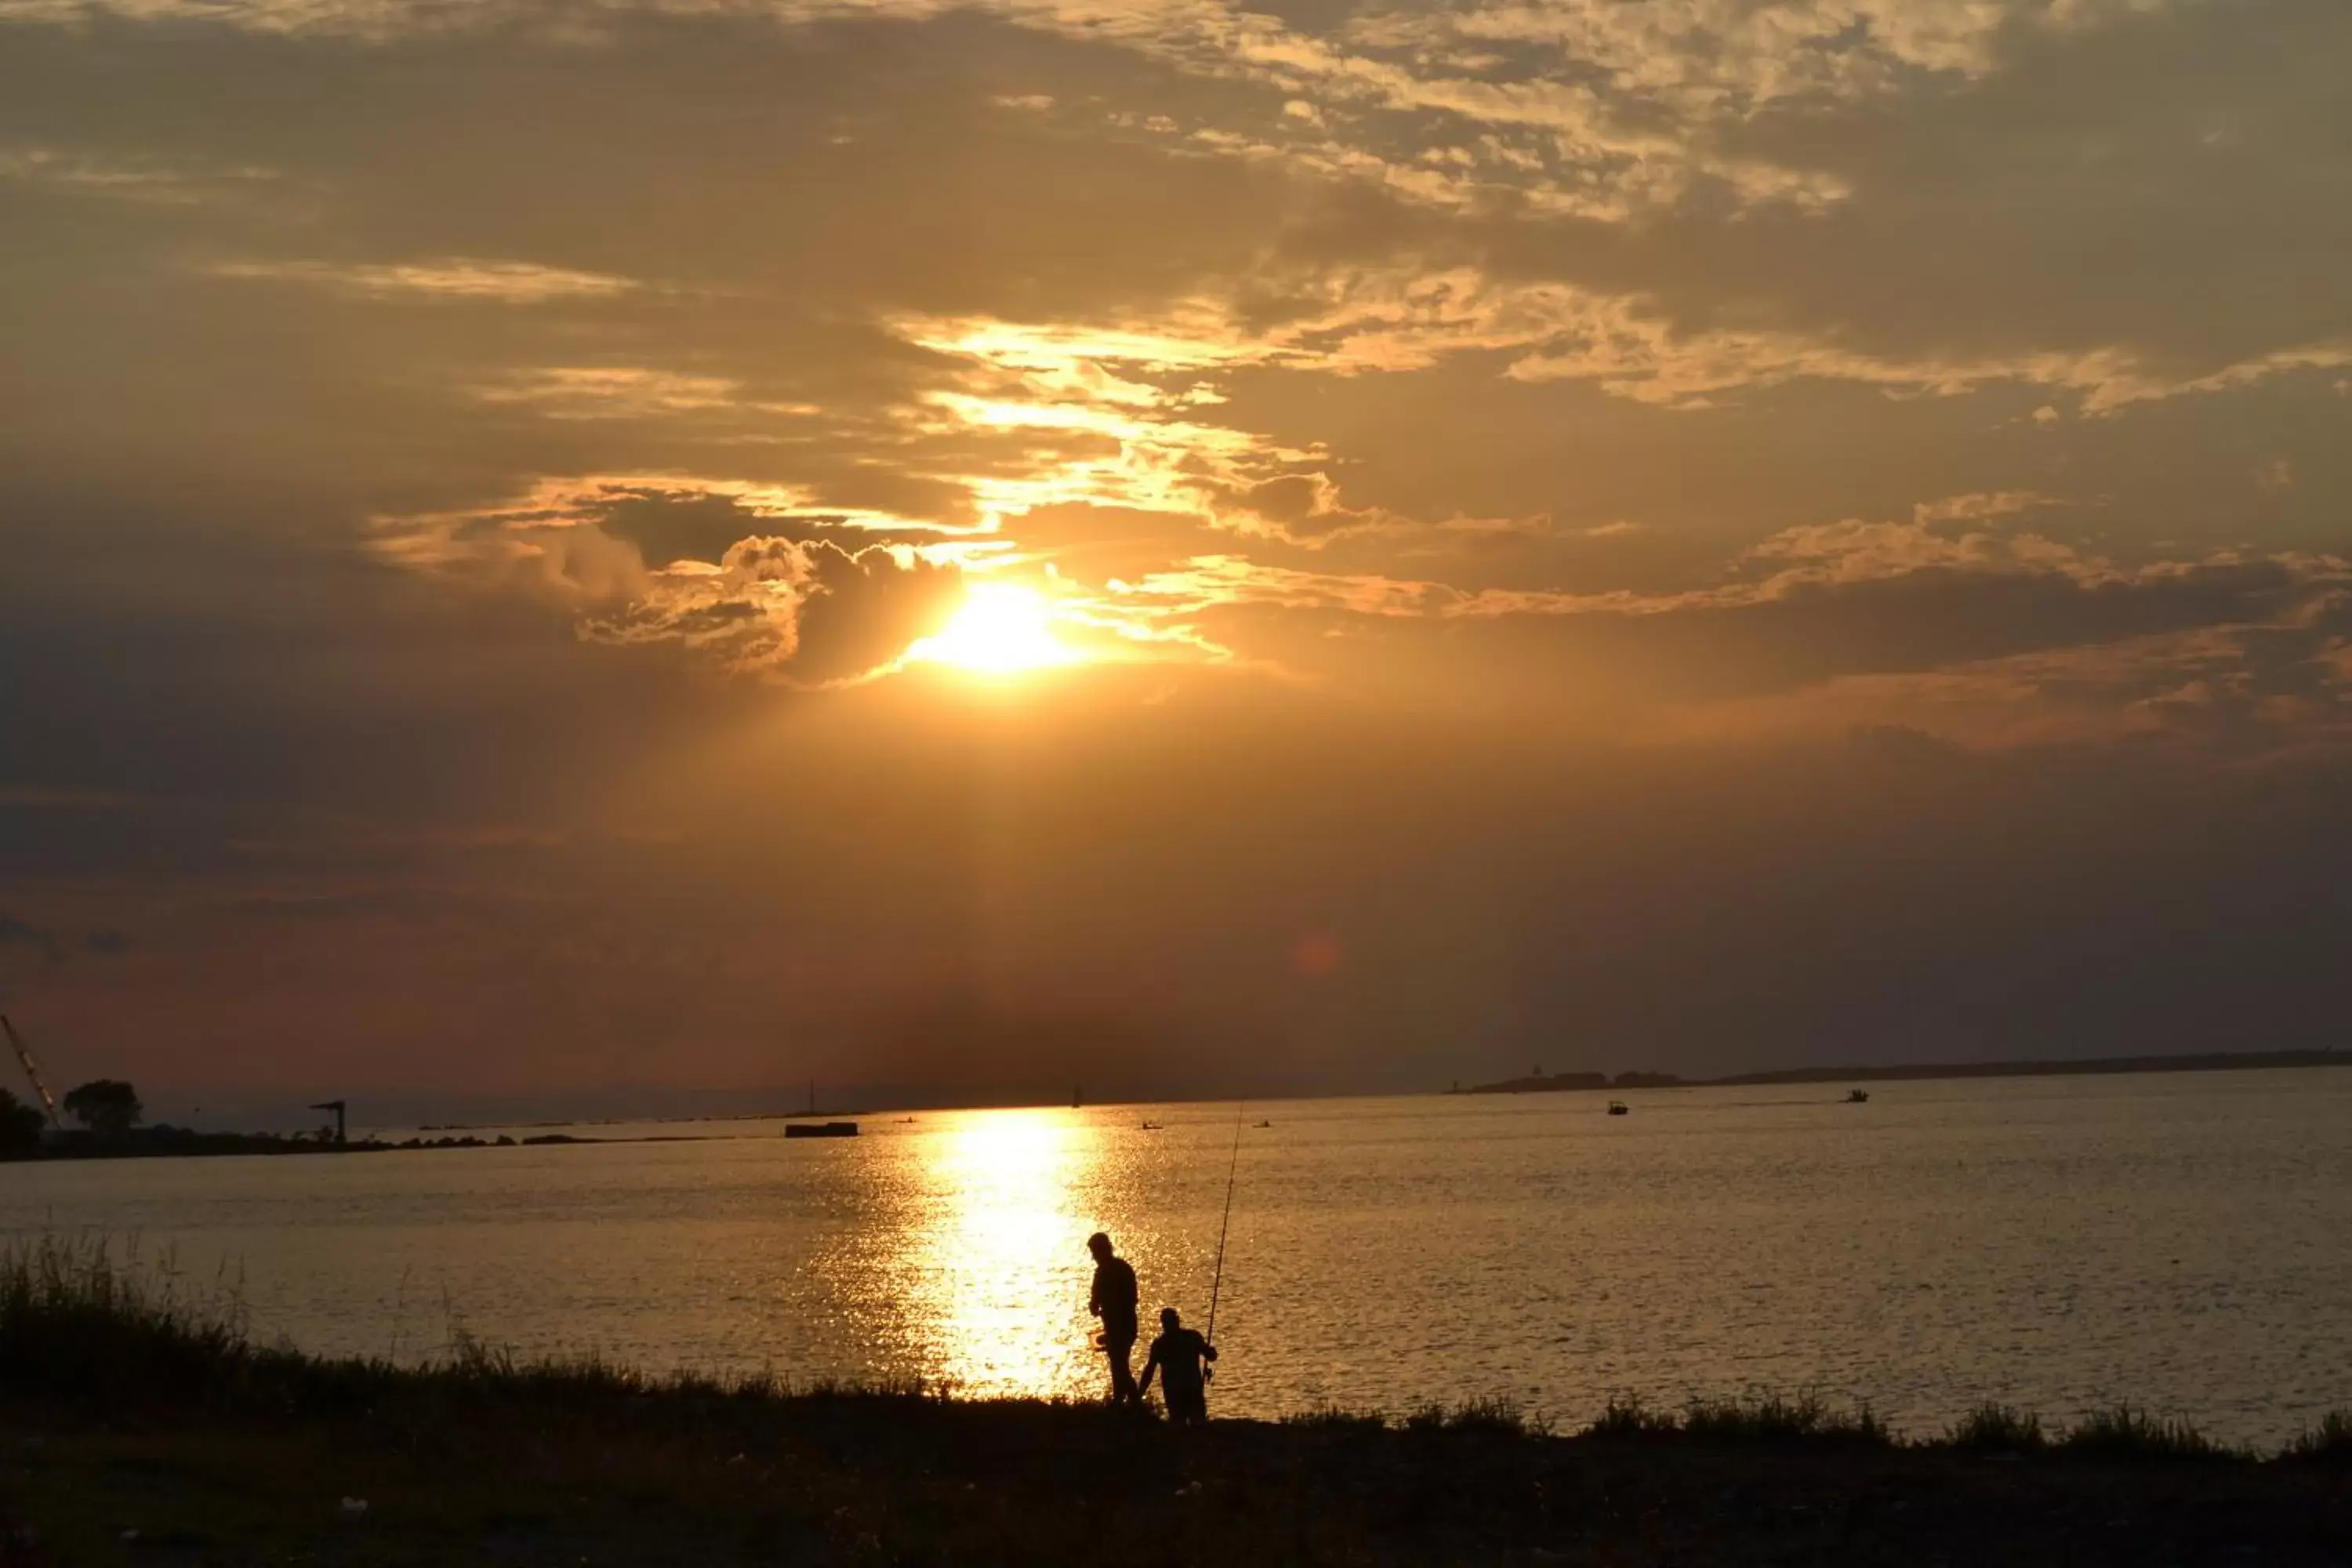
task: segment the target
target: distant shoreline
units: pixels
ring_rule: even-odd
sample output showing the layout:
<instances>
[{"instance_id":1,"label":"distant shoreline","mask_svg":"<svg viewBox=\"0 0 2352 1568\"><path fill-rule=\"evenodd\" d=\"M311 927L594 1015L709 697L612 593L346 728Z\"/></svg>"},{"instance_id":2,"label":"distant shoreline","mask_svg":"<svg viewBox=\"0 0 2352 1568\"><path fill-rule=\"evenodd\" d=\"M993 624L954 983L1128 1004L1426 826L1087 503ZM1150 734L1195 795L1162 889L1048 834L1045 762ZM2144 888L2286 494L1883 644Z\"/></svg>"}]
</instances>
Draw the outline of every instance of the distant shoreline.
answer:
<instances>
[{"instance_id":1,"label":"distant shoreline","mask_svg":"<svg viewBox=\"0 0 2352 1568\"><path fill-rule=\"evenodd\" d=\"M1667 1088L1755 1087L1778 1085L2130 1074L2352 1067L2352 1050L2297 1050L2286 1051L2042 1059L1885 1066L1804 1067L1707 1079L1685 1079L1674 1074L1638 1071L1617 1074L1581 1072L1525 1077L1449 1089L1448 1094L1507 1094Z\"/></svg>"},{"instance_id":2,"label":"distant shoreline","mask_svg":"<svg viewBox=\"0 0 2352 1568\"><path fill-rule=\"evenodd\" d=\"M674 1142L681 1139L658 1135L632 1138L583 1137L560 1133L488 1139L472 1136L413 1137L395 1142L368 1136L346 1141L271 1133L202 1132L167 1125L134 1129L103 1137L79 1132L63 1141L0 1154L0 1162L16 1163L121 1160L124 1159L379 1153L429 1150L558 1146L593 1143Z\"/></svg>"},{"instance_id":3,"label":"distant shoreline","mask_svg":"<svg viewBox=\"0 0 2352 1568\"><path fill-rule=\"evenodd\" d=\"M79 1134L65 1143L0 1153L0 1163L235 1155L291 1155L704 1141L688 1134L647 1133L624 1136L553 1133L477 1136L493 1129L639 1126L803 1120L814 1115L873 1120L887 1112L873 1109L855 1112L767 1111L690 1116L496 1121L429 1125L398 1142L369 1135L341 1142L297 1134L206 1132L159 1124L105 1140ZM1449 1088L1442 1095L1459 1096L2082 1076L2352 1067L2352 1049L2221 1053L1874 1066L1811 1066L1704 1079L1651 1071L1554 1073ZM1224 1103L1205 1100L1191 1101L1106 1101L1097 1109L1130 1104ZM963 1109L1029 1109L1024 1106L963 1108L922 1106L912 1109L933 1112Z\"/></svg>"}]
</instances>

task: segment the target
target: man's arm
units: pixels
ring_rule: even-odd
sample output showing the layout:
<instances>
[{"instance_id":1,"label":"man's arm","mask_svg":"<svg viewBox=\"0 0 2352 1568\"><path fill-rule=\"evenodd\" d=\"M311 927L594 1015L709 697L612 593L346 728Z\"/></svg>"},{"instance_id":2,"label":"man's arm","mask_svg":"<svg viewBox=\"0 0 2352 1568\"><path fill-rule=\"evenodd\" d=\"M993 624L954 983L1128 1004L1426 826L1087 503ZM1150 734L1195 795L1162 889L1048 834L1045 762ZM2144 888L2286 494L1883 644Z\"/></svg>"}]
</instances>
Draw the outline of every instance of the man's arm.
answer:
<instances>
[{"instance_id":1,"label":"man's arm","mask_svg":"<svg viewBox=\"0 0 2352 1568\"><path fill-rule=\"evenodd\" d=\"M1160 1366L1160 1357L1159 1346L1156 1342L1147 1360L1147 1363L1138 1384L1139 1397L1149 1390L1152 1378Z\"/></svg>"},{"instance_id":2,"label":"man's arm","mask_svg":"<svg viewBox=\"0 0 2352 1568\"><path fill-rule=\"evenodd\" d=\"M1204 1340L1202 1343L1202 1349L1205 1359L1210 1362L1215 1362L1218 1358L1218 1352L1214 1346Z\"/></svg>"},{"instance_id":3,"label":"man's arm","mask_svg":"<svg viewBox=\"0 0 2352 1568\"><path fill-rule=\"evenodd\" d=\"M1103 1291L1102 1271L1097 1268L1090 1288L1089 1307L1090 1314L1098 1318L1102 1315Z\"/></svg>"}]
</instances>

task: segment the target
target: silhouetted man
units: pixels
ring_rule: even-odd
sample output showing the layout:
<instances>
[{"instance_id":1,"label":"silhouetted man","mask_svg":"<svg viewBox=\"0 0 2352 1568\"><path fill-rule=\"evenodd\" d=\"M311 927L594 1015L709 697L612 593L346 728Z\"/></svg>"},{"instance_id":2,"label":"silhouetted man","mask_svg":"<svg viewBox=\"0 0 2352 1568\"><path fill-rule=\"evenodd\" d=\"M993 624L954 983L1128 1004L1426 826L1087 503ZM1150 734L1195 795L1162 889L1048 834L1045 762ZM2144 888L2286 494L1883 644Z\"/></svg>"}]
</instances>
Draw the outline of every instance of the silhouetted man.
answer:
<instances>
[{"instance_id":1,"label":"silhouetted man","mask_svg":"<svg viewBox=\"0 0 2352 1568\"><path fill-rule=\"evenodd\" d=\"M1133 1269L1126 1261L1115 1256L1110 1237L1098 1231L1087 1244L1096 1261L1090 1300L1090 1312L1101 1321L1100 1343L1110 1363L1112 1404L1140 1401L1131 1365L1132 1348L1138 1336L1138 1282Z\"/></svg>"},{"instance_id":2,"label":"silhouetted man","mask_svg":"<svg viewBox=\"0 0 2352 1568\"><path fill-rule=\"evenodd\" d=\"M1148 1390L1156 1372L1161 1374L1163 1392L1171 1419L1179 1424L1198 1424L1206 1422L1205 1383L1210 1374L1205 1363L1217 1360L1217 1352L1199 1332L1181 1327L1180 1315L1174 1308L1163 1308L1160 1315L1162 1331L1152 1343L1139 1388Z\"/></svg>"}]
</instances>

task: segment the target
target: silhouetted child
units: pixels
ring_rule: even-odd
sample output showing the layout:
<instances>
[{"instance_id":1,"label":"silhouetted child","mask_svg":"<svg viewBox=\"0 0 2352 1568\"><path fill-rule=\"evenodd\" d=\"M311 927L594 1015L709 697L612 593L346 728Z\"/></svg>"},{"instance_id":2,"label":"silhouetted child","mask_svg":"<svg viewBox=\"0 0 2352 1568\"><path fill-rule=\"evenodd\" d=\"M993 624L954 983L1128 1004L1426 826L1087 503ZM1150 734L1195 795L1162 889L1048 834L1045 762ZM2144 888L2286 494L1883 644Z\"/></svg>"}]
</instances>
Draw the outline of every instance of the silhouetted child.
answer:
<instances>
[{"instance_id":1,"label":"silhouetted child","mask_svg":"<svg viewBox=\"0 0 2352 1568\"><path fill-rule=\"evenodd\" d=\"M1148 1392L1156 1371L1161 1375L1163 1394L1171 1419L1181 1425L1206 1422L1205 1383L1210 1374L1205 1363L1215 1361L1219 1352L1196 1331L1181 1326L1181 1316L1174 1308L1163 1308L1160 1313L1161 1333L1153 1341L1140 1381L1140 1391Z\"/></svg>"}]
</instances>

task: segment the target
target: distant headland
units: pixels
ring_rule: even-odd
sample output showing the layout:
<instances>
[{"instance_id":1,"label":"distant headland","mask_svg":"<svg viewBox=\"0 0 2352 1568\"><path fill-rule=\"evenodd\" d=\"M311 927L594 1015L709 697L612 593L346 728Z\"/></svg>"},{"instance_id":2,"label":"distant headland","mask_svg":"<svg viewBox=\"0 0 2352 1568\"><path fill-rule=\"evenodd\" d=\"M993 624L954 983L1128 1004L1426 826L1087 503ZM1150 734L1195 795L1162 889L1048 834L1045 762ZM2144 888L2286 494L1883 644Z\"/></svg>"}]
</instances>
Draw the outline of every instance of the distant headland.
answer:
<instances>
[{"instance_id":1,"label":"distant headland","mask_svg":"<svg viewBox=\"0 0 2352 1568\"><path fill-rule=\"evenodd\" d=\"M1806 1083L1947 1079L2352 1067L2352 1050L2288 1050L2187 1055L2010 1060L1969 1063L1804 1067L1708 1079L1685 1079L1671 1073L1628 1071L1612 1076L1600 1072L1541 1073L1449 1089L1456 1094L1507 1094L1632 1089L1760 1086Z\"/></svg>"}]
</instances>

